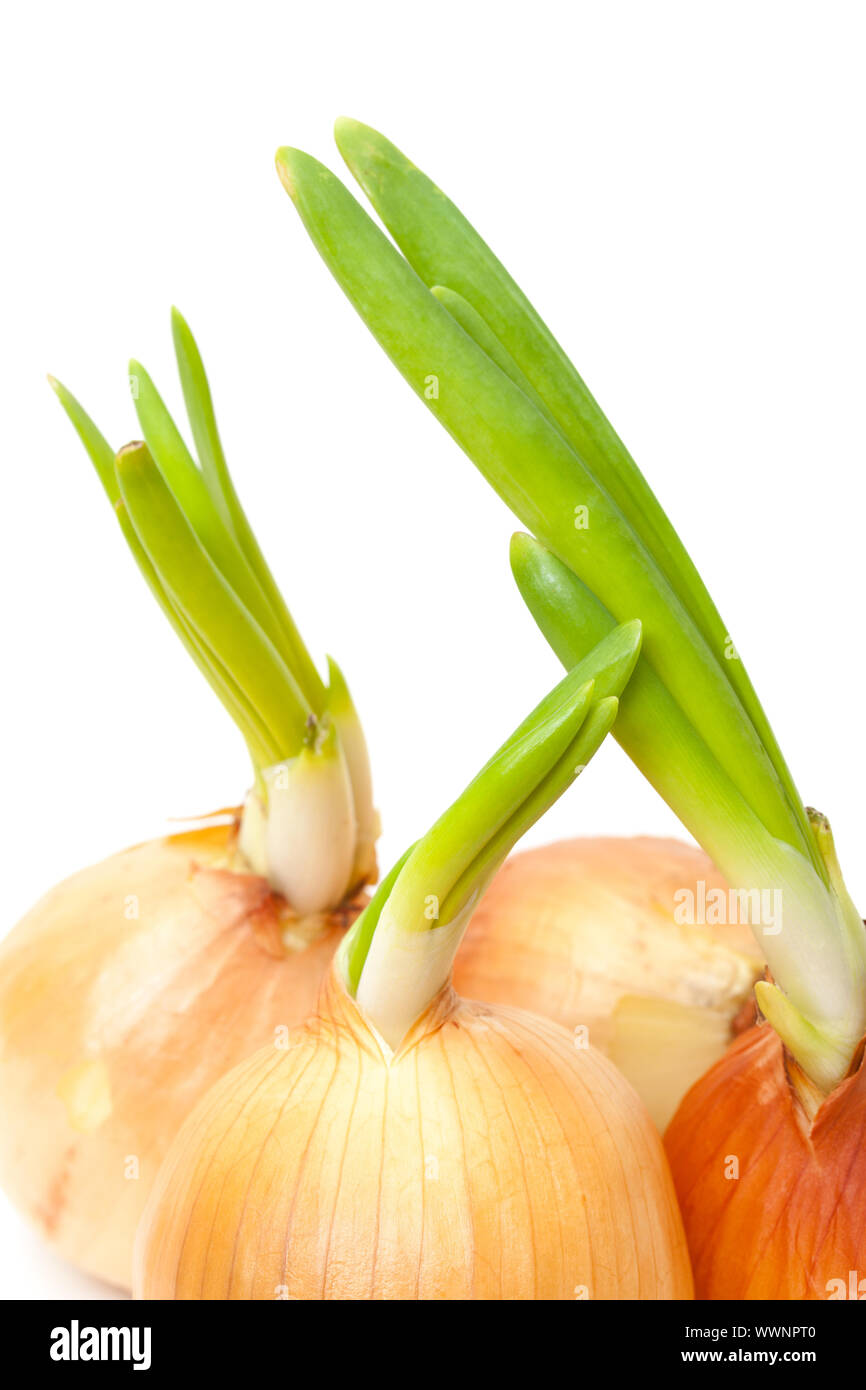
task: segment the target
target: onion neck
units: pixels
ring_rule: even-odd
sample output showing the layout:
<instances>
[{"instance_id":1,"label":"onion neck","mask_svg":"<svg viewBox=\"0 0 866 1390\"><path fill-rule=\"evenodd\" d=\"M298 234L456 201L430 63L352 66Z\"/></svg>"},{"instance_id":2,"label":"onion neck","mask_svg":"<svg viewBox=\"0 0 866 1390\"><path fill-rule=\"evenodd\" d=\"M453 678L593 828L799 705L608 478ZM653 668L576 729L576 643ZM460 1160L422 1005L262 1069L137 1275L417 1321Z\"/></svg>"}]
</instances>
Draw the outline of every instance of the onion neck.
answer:
<instances>
[{"instance_id":1,"label":"onion neck","mask_svg":"<svg viewBox=\"0 0 866 1390\"><path fill-rule=\"evenodd\" d=\"M242 817L238 846L253 870L266 878L273 889L284 896L299 915L311 915L337 908L360 883L355 871L358 860L358 819L349 767L334 723L312 723L310 739L297 755L263 769L260 785L248 794Z\"/></svg>"},{"instance_id":2,"label":"onion neck","mask_svg":"<svg viewBox=\"0 0 866 1390\"><path fill-rule=\"evenodd\" d=\"M417 1023L450 982L454 957L476 905L472 901L447 925L425 932L406 931L400 921L386 907L373 938L355 998L359 1007L375 1025L377 1030L392 1051L396 1052L405 1041Z\"/></svg>"},{"instance_id":3,"label":"onion neck","mask_svg":"<svg viewBox=\"0 0 866 1390\"><path fill-rule=\"evenodd\" d=\"M784 925L772 946L764 946L775 979L757 984L756 995L761 1012L778 1033L795 1065L826 1096L848 1075L866 1034L866 931L843 880L830 827L826 817L810 809L808 813L817 848L827 868L828 887L801 869L784 880Z\"/></svg>"}]
</instances>

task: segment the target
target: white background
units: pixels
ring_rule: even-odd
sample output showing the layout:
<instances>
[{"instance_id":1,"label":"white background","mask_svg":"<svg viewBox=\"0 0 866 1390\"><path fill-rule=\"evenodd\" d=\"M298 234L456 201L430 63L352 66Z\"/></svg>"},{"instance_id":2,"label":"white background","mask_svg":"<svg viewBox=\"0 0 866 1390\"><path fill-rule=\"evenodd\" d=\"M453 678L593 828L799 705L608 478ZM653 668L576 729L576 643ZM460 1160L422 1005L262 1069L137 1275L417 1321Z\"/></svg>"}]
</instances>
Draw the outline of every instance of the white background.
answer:
<instances>
[{"instance_id":1,"label":"white background","mask_svg":"<svg viewBox=\"0 0 866 1390\"><path fill-rule=\"evenodd\" d=\"M681 530L729 624L807 799L831 814L852 890L866 904L862 843L863 573L866 342L864 8L855 2L472 4L165 4L32 4L8 9L2 36L3 217L2 228L3 636L4 930L56 879L182 817L240 798L248 776L243 745L163 621L129 558L89 465L43 378L50 370L71 386L116 446L137 434L126 386L126 357L137 354L178 408L167 310L177 301L197 334L211 377L226 449L249 514L313 652L334 651L350 678L374 755L385 862L419 834L560 673L513 591L506 560L513 520L385 360L316 257L272 168L277 145L298 144L340 170L330 125L343 112L380 127L447 189L491 242L569 350ZM673 817L610 740L581 783L533 833L536 840L590 832L676 832ZM0 1210L0 1297L96 1296L101 1291L47 1255L4 1205Z\"/></svg>"}]
</instances>

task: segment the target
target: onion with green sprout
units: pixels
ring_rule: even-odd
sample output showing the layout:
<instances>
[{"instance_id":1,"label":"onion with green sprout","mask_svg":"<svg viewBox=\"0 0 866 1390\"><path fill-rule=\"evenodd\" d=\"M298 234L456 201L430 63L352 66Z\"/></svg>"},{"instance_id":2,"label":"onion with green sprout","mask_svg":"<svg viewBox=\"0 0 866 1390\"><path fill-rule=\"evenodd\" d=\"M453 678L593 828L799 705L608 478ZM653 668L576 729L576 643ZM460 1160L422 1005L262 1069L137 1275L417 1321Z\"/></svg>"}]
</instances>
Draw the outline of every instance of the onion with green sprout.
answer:
<instances>
[{"instance_id":1,"label":"onion with green sprout","mask_svg":"<svg viewBox=\"0 0 866 1390\"><path fill-rule=\"evenodd\" d=\"M557 1025L527 1012L462 1000L449 985L454 954L484 888L515 841L576 778L613 724L620 692L636 660L641 627L633 622L608 635L533 712L430 831L393 868L339 949L315 1016L279 1049L267 1048L226 1076L203 1100L178 1135L154 1187L136 1242L135 1294L146 1299L200 1300L689 1298L693 1289L684 1236L660 1140L636 1095L607 1060Z\"/></svg>"},{"instance_id":2,"label":"onion with green sprout","mask_svg":"<svg viewBox=\"0 0 866 1390\"><path fill-rule=\"evenodd\" d=\"M56 380L51 383L87 451L138 566L170 623L234 721L250 752L253 784L243 807L207 818L192 830L133 847L71 877L43 898L0 945L0 1182L19 1207L63 1255L101 1278L129 1287L133 1236L147 1195L167 1146L198 1097L226 1071L275 1036L297 1026L313 1008L336 945L366 899L364 885L375 877L376 821L366 743L346 682L332 660L326 686L297 630L241 507L226 465L201 357L185 321L175 312L171 326L197 458L191 453L143 366L131 363L133 394L144 441L114 451L75 399Z\"/></svg>"},{"instance_id":3,"label":"onion with green sprout","mask_svg":"<svg viewBox=\"0 0 866 1390\"><path fill-rule=\"evenodd\" d=\"M866 933L841 875L826 820L806 810L725 625L679 538L633 461L562 349L495 256L449 199L387 140L367 127L345 119L336 126L340 152L394 239L390 241L333 174L301 151L282 149L277 168L314 243L351 302L413 388L533 535L515 540L512 560L522 594L550 644L568 666L621 621L638 616L645 630L641 660L623 700L615 736L725 876L731 890L757 903L780 893L784 922L752 921L768 969L755 994L767 1025L724 1056L708 1080L694 1087L670 1130L673 1165L695 1263L699 1297L820 1296L848 1259L865 1252L866 1169L850 1159L860 1141L859 1094L866 1015ZM799 1207L787 1198L797 1185L820 1196L825 1219L809 1224L810 1238L798 1240ZM741 1177L732 1183L725 1164L735 1130ZM776 1145L769 1171L760 1161L772 1135ZM818 1139L831 1127L840 1157ZM437 394L423 389L431 373L440 379ZM580 507L590 524L574 525ZM737 1083L725 1092L728 1067ZM768 1173L778 1182L771 1201Z\"/></svg>"}]
</instances>

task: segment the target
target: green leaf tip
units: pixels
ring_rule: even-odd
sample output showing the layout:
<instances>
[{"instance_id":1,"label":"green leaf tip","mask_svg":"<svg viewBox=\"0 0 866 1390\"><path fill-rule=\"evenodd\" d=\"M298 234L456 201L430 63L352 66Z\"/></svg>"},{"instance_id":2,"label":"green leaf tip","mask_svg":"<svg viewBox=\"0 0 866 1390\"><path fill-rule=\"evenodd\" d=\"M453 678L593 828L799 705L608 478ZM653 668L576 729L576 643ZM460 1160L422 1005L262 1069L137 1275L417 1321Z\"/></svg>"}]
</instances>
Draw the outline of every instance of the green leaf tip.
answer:
<instances>
[{"instance_id":1,"label":"green leaf tip","mask_svg":"<svg viewBox=\"0 0 866 1390\"><path fill-rule=\"evenodd\" d=\"M298 199L296 173L306 167L312 171L325 169L325 166L313 157L294 147L284 146L278 149L275 159L278 176L285 190L295 203Z\"/></svg>"},{"instance_id":2,"label":"green leaf tip","mask_svg":"<svg viewBox=\"0 0 866 1390\"><path fill-rule=\"evenodd\" d=\"M416 168L404 153L385 136L373 126L348 117L338 117L334 125L334 138L338 149L348 168L358 177L356 171L361 164L367 177L371 174L377 164L394 163L412 171Z\"/></svg>"},{"instance_id":3,"label":"green leaf tip","mask_svg":"<svg viewBox=\"0 0 866 1390\"><path fill-rule=\"evenodd\" d=\"M350 143L357 135L366 136L372 128L354 118L346 116L338 116L335 120L333 129L334 139L339 149L343 142Z\"/></svg>"},{"instance_id":4,"label":"green leaf tip","mask_svg":"<svg viewBox=\"0 0 866 1390\"><path fill-rule=\"evenodd\" d=\"M337 661L330 654L326 654L326 664L328 676L327 683L327 710L332 713L343 713L354 708L346 679Z\"/></svg>"},{"instance_id":5,"label":"green leaf tip","mask_svg":"<svg viewBox=\"0 0 866 1390\"><path fill-rule=\"evenodd\" d=\"M57 378L49 375L47 379L91 460L101 483L112 505L118 501L118 495L114 465L115 451L101 433L91 418L72 394Z\"/></svg>"}]
</instances>

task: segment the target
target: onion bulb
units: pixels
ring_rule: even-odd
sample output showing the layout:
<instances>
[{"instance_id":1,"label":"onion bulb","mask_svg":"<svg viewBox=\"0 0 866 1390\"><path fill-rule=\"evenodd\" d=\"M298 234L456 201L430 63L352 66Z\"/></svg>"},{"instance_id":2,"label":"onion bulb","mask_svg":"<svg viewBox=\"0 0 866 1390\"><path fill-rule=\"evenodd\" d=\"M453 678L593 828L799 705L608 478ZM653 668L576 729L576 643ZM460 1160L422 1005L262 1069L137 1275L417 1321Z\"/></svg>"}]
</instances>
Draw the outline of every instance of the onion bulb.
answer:
<instances>
[{"instance_id":1,"label":"onion bulb","mask_svg":"<svg viewBox=\"0 0 866 1390\"><path fill-rule=\"evenodd\" d=\"M143 1299L669 1299L691 1297L690 1265L660 1139L635 1093L607 1059L554 1023L515 1009L463 1001L449 984L454 954L480 895L517 839L577 777L617 717L618 695L638 659L640 626L618 628L537 707L434 826L395 866L346 937L333 963L315 1017L277 1046L263 1049L216 1085L187 1120L158 1176L136 1240L135 1291Z\"/></svg>"},{"instance_id":2,"label":"onion bulb","mask_svg":"<svg viewBox=\"0 0 866 1390\"><path fill-rule=\"evenodd\" d=\"M236 1068L213 1089L186 1123L161 1171L143 1219L136 1247L135 1295L147 1299L670 1299L691 1297L691 1279L680 1219L656 1134L637 1098L610 1063L592 1048L579 1049L563 1028L520 1011L466 1002L444 988L393 1053L333 973L315 1018L287 1039L284 1050L269 1047Z\"/></svg>"},{"instance_id":3,"label":"onion bulb","mask_svg":"<svg viewBox=\"0 0 866 1390\"><path fill-rule=\"evenodd\" d=\"M335 947L357 911L352 906L320 919L299 919L261 877L237 869L235 824L211 826L137 846L78 873L49 892L0 945L0 1092L4 1119L0 1132L0 1183L57 1252L90 1273L121 1287L130 1287L133 1237L150 1187L171 1140L199 1097L239 1060L290 1032L312 1011Z\"/></svg>"},{"instance_id":4,"label":"onion bulb","mask_svg":"<svg viewBox=\"0 0 866 1390\"><path fill-rule=\"evenodd\" d=\"M866 1169L863 1158L866 1141L866 1074L861 1055L850 1075L826 1097L817 1094L788 1056L775 1030L767 1024L751 1028L686 1096L667 1132L665 1140L692 1255L697 1297L702 1299L789 1300L866 1298Z\"/></svg>"},{"instance_id":5,"label":"onion bulb","mask_svg":"<svg viewBox=\"0 0 866 1390\"><path fill-rule=\"evenodd\" d=\"M712 910L683 911L683 894L691 894L691 903L728 901L726 884L704 853L674 839L601 837L561 842L518 853L507 860L477 909L455 962L455 987L467 997L513 1005L544 1015L572 1031L578 1029L614 1061L641 1096L657 1126L663 1131L687 1088L722 1055L734 1035L753 1017L753 986L763 967L748 924L712 925Z\"/></svg>"},{"instance_id":6,"label":"onion bulb","mask_svg":"<svg viewBox=\"0 0 866 1390\"><path fill-rule=\"evenodd\" d=\"M364 884L375 878L377 822L364 734L341 669L329 659L327 686L309 655L250 528L226 466L203 364L189 328L175 310L171 325L182 388L198 457L193 456L144 368L133 362L129 375L144 440L115 453L74 397L54 379L51 383L93 463L133 557L164 614L233 720L251 755L253 782L242 811L222 815L223 822L127 850L62 882L27 915L0 948L0 1183L46 1238L67 1258L114 1284L130 1286L132 1239L151 1183L171 1138L199 1096L235 1063L301 1022L315 1004L321 979L345 927L358 913Z\"/></svg>"}]
</instances>

